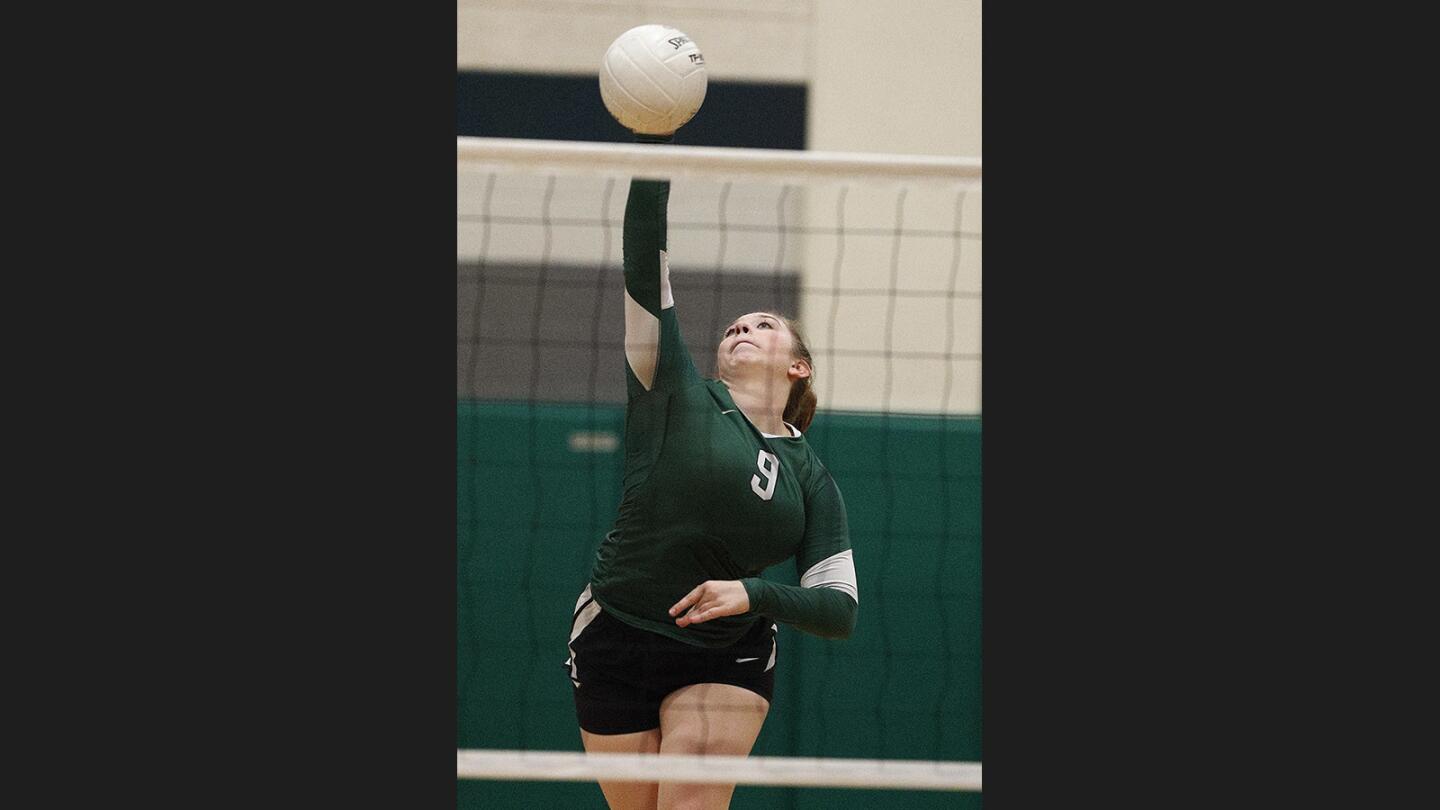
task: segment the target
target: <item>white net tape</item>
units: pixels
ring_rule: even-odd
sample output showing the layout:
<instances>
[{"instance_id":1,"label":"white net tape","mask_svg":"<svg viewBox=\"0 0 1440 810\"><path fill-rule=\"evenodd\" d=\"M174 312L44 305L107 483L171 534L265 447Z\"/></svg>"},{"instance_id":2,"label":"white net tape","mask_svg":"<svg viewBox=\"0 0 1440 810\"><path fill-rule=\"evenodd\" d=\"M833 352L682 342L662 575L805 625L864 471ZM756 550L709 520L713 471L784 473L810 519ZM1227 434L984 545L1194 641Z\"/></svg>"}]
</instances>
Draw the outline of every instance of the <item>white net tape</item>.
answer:
<instances>
[{"instance_id":1,"label":"white net tape","mask_svg":"<svg viewBox=\"0 0 1440 810\"><path fill-rule=\"evenodd\" d=\"M761 178L777 182L828 179L897 181L911 183L938 183L980 190L982 182L982 160L978 158L933 156L915 156L769 149L599 143L467 137L457 137L457 166L469 170L521 169L542 167L550 171L587 174L655 177Z\"/></svg>"},{"instance_id":2,"label":"white net tape","mask_svg":"<svg viewBox=\"0 0 1440 810\"><path fill-rule=\"evenodd\" d=\"M810 787L972 791L981 791L981 763L972 762L786 757L699 756L648 754L614 754L535 751L461 750L457 752L457 777L463 779L542 781L621 781L711 783Z\"/></svg>"}]
</instances>

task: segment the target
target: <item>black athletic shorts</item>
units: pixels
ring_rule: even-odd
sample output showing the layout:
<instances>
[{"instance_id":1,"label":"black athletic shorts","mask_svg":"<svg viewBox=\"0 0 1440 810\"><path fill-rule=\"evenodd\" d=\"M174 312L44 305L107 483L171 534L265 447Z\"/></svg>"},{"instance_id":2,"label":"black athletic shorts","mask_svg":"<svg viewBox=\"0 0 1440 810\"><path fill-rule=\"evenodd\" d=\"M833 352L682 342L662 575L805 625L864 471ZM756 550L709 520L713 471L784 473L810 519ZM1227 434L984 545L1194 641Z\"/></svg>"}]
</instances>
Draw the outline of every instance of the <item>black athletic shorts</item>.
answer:
<instances>
[{"instance_id":1,"label":"black athletic shorts","mask_svg":"<svg viewBox=\"0 0 1440 810\"><path fill-rule=\"evenodd\" d=\"M699 647L631 626L604 611L591 597L588 585L576 606L565 668L571 680L579 725L587 732L598 734L632 733L658 728L660 703L667 695L683 687L700 683L721 683L742 687L770 700L773 696L776 625L762 618L733 646L721 648Z\"/></svg>"}]
</instances>

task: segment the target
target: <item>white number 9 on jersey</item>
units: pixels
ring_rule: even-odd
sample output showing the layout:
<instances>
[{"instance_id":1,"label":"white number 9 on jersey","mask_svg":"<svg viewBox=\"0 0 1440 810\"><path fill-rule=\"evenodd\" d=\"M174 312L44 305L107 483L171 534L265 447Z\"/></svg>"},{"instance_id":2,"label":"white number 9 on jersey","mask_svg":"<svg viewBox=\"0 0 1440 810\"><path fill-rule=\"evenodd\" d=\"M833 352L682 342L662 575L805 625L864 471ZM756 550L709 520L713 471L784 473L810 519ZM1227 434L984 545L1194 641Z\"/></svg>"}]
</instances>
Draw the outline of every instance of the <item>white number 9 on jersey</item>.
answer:
<instances>
[{"instance_id":1,"label":"white number 9 on jersey","mask_svg":"<svg viewBox=\"0 0 1440 810\"><path fill-rule=\"evenodd\" d=\"M778 459L774 454L761 450L756 460L761 474L752 476L751 483L752 490L763 500L768 501L773 497L776 481L778 477ZM762 487L761 475L765 476Z\"/></svg>"}]
</instances>

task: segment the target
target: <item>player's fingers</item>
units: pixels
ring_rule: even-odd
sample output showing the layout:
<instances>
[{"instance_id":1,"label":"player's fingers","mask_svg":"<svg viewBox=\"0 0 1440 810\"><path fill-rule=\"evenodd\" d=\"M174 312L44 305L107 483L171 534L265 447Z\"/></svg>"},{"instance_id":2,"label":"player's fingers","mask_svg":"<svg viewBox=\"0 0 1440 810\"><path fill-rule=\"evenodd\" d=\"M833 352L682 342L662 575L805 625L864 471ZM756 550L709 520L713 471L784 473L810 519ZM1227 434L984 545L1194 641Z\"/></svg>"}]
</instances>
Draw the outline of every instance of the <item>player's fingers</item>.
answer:
<instances>
[{"instance_id":1,"label":"player's fingers","mask_svg":"<svg viewBox=\"0 0 1440 810\"><path fill-rule=\"evenodd\" d=\"M688 606L688 611L684 610L679 611L684 615L692 619L709 606L709 600L706 594L702 592L693 599Z\"/></svg>"},{"instance_id":2,"label":"player's fingers","mask_svg":"<svg viewBox=\"0 0 1440 810\"><path fill-rule=\"evenodd\" d=\"M682 627L690 624L699 623L714 618L717 614L717 604L708 591L701 594L700 596L687 612L678 619Z\"/></svg>"}]
</instances>

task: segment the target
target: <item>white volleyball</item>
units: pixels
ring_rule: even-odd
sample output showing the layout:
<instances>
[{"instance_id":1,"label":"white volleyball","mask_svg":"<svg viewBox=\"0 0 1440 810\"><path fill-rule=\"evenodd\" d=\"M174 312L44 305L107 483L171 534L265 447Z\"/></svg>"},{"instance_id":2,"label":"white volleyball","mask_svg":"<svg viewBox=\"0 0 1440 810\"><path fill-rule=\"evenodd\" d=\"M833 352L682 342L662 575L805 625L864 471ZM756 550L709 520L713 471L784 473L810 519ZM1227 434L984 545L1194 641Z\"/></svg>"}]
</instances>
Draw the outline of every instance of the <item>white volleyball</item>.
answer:
<instances>
[{"instance_id":1,"label":"white volleyball","mask_svg":"<svg viewBox=\"0 0 1440 810\"><path fill-rule=\"evenodd\" d=\"M630 29L616 38L606 51L599 72L600 92L606 108L619 123L636 133L658 135L672 134L696 114L704 100L707 84L705 61L696 43L682 32L670 26L647 24Z\"/></svg>"}]
</instances>

